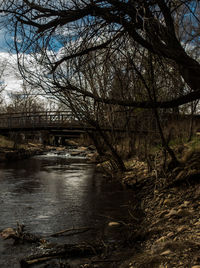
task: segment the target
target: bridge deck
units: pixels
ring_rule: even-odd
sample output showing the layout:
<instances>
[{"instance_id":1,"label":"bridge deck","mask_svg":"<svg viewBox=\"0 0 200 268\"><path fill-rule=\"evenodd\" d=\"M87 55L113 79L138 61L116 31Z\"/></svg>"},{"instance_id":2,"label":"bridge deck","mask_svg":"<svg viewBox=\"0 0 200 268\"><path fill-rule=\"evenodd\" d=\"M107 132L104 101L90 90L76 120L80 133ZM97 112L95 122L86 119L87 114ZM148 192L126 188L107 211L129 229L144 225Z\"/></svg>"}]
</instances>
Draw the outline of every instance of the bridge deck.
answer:
<instances>
[{"instance_id":1,"label":"bridge deck","mask_svg":"<svg viewBox=\"0 0 200 268\"><path fill-rule=\"evenodd\" d=\"M82 124L74 117L70 111L50 111L46 112L32 112L5 114L0 114L0 132L17 131L39 131L46 130L51 131L56 130L60 131L65 130L65 132L69 131L70 132L75 131L81 133L87 131L91 131L96 129L88 124ZM150 120L148 118L147 123L142 124L137 122L137 118L133 116L129 123L129 131L137 133L141 133L145 134L151 132L156 132L155 129L151 131L147 124ZM119 121L119 126L115 126L114 129L108 126L102 126L102 130L106 131L110 131L123 132L127 131L126 127L122 125Z\"/></svg>"},{"instance_id":2,"label":"bridge deck","mask_svg":"<svg viewBox=\"0 0 200 268\"><path fill-rule=\"evenodd\" d=\"M80 128L80 125L77 120L75 120L69 112L38 112L36 113L22 113L4 114L0 114L0 129L3 130L9 129L15 130L24 129L39 129L37 130L46 129L64 129L68 128L72 129L76 129Z\"/></svg>"}]
</instances>

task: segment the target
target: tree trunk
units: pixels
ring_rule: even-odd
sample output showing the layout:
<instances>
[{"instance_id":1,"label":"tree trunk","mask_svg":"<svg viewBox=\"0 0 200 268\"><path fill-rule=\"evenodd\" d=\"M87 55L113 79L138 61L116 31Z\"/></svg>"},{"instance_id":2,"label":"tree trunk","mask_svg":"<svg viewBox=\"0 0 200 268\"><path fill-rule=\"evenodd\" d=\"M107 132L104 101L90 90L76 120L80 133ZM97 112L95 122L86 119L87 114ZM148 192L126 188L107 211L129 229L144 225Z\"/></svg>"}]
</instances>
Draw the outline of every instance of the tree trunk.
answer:
<instances>
[{"instance_id":1,"label":"tree trunk","mask_svg":"<svg viewBox=\"0 0 200 268\"><path fill-rule=\"evenodd\" d=\"M122 159L112 145L109 141L109 139L107 135L103 132L98 124L99 123L92 121L94 122L90 122L96 129L99 134L102 138L105 143L105 144L110 151L116 164L119 169L119 170L124 171L126 170L126 168Z\"/></svg>"},{"instance_id":2,"label":"tree trunk","mask_svg":"<svg viewBox=\"0 0 200 268\"><path fill-rule=\"evenodd\" d=\"M184 80L193 91L198 90L200 89L200 64L185 53L184 52L183 58L184 58L183 62L184 61L180 66L179 64L179 69L180 73Z\"/></svg>"},{"instance_id":3,"label":"tree trunk","mask_svg":"<svg viewBox=\"0 0 200 268\"><path fill-rule=\"evenodd\" d=\"M89 132L89 131L87 132L89 136L93 142L95 146L97 151L100 156L104 156L105 154L103 149L103 145L99 142L97 135L96 136L93 132Z\"/></svg>"}]
</instances>

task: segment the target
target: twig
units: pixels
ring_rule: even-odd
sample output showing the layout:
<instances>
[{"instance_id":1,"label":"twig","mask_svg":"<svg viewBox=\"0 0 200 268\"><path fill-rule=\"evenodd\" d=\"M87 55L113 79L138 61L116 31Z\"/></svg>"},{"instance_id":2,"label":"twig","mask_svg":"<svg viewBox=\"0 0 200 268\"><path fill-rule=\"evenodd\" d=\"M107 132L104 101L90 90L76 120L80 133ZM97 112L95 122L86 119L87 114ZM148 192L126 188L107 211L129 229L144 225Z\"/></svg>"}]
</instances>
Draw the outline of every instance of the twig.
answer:
<instances>
[{"instance_id":1,"label":"twig","mask_svg":"<svg viewBox=\"0 0 200 268\"><path fill-rule=\"evenodd\" d=\"M63 230L50 235L48 236L51 237L56 237L63 234L68 232L77 231L77 232L71 234L67 234L67 236L68 236L81 233L88 231L92 229L91 227L81 227L79 228L72 228Z\"/></svg>"},{"instance_id":2,"label":"twig","mask_svg":"<svg viewBox=\"0 0 200 268\"><path fill-rule=\"evenodd\" d=\"M107 263L112 262L120 262L123 260L93 260L95 261L91 261L91 263L104 263L104 262L106 263L109 262Z\"/></svg>"},{"instance_id":3,"label":"twig","mask_svg":"<svg viewBox=\"0 0 200 268\"><path fill-rule=\"evenodd\" d=\"M49 260L53 258L57 258L59 256L50 256L48 257L42 257L30 260L21 260L20 264L21 268L25 268L31 265L36 264Z\"/></svg>"},{"instance_id":4,"label":"twig","mask_svg":"<svg viewBox=\"0 0 200 268\"><path fill-rule=\"evenodd\" d=\"M139 221L141 221L133 215L129 209L128 210L129 214L131 217L132 218L138 222Z\"/></svg>"}]
</instances>

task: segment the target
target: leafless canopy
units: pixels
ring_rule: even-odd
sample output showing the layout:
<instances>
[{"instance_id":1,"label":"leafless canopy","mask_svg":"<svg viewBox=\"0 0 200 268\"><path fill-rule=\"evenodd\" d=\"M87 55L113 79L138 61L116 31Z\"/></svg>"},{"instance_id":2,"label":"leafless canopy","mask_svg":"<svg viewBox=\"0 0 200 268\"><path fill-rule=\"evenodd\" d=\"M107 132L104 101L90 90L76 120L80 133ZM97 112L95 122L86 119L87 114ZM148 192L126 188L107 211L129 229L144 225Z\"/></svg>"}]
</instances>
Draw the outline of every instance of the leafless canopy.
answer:
<instances>
[{"instance_id":1,"label":"leafless canopy","mask_svg":"<svg viewBox=\"0 0 200 268\"><path fill-rule=\"evenodd\" d=\"M200 65L197 57L191 56L191 51L199 46L199 15L200 9L198 1L168 0L150 0L146 1L136 0L61 0L57 1L51 0L5 0L1 5L2 12L15 28L15 44L18 54L21 71L26 79L33 82L33 66L28 66L23 62L24 57L34 53L35 62L40 63L40 69L34 68L34 81L46 89L50 87L54 94L62 92L63 96L69 92L91 98L97 102L126 106L148 108L156 107L163 108L171 108L199 99L200 95ZM172 94L165 99L159 97L156 102L145 98L137 98L133 96L129 98L117 98L111 94L101 94L93 88L83 85L83 68L91 68L91 60L98 59L99 66L109 58L119 63L121 54L124 62L126 58L126 67L131 68L144 83L145 73L144 66L141 67L141 53L143 53L143 59L148 57L148 53L166 62L167 72L171 70L187 83L188 87L180 86L176 95ZM45 78L39 80L35 79L41 71ZM75 83L78 71L80 84ZM155 83L160 83L160 80Z\"/></svg>"}]
</instances>

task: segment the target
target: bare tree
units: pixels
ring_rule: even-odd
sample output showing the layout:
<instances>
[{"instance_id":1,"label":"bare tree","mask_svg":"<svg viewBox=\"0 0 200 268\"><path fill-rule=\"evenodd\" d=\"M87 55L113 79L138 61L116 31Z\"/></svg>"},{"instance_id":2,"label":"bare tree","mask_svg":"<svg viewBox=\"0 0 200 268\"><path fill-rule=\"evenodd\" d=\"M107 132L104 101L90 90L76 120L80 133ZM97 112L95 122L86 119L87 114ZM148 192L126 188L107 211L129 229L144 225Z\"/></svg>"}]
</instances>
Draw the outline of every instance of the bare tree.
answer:
<instances>
[{"instance_id":1,"label":"bare tree","mask_svg":"<svg viewBox=\"0 0 200 268\"><path fill-rule=\"evenodd\" d=\"M199 88L200 80L199 76L200 68L199 62L186 52L185 46L195 44L199 42L197 35L199 27L199 21L197 16L199 13L199 5L198 1L167 1L163 0L149 1L125 1L119 0L93 1L72 0L67 2L61 0L56 2L52 0L41 2L25 0L23 1L8 0L3 2L1 9L15 26L15 43L18 54L22 52L28 53L33 52L38 53L38 61L42 62L46 60L47 65L46 69L50 72L53 79L58 75L57 70L61 68L66 68L71 59L81 58L84 60L87 55L93 51L98 51L101 55L108 48L116 52L120 43L126 42L127 38L132 40L132 47L142 47L150 52L159 56L170 60L192 91L188 92L182 90L181 95L154 103L145 100L135 101L134 98L129 100L121 100L113 98L100 98L94 94L80 88L70 87L65 87L66 90L73 90L84 95L92 98L96 101L111 104L117 104L127 106L147 108L157 107L164 108L171 108L200 98L200 90ZM62 53L54 53L54 57L49 57L49 51L54 51L63 46ZM188 32L188 22L193 25L196 31ZM73 45L73 49L69 52L67 48ZM47 59L51 59L48 63Z\"/></svg>"},{"instance_id":2,"label":"bare tree","mask_svg":"<svg viewBox=\"0 0 200 268\"><path fill-rule=\"evenodd\" d=\"M55 1L51 0L43 1L23 1L7 0L2 3L1 9L6 15L15 30L15 48L17 52L19 69L23 77L28 83L53 95L70 107L76 116L83 122L88 122L96 128L118 164L123 169L123 165L113 143L110 143L107 133L102 132L102 126L106 123L113 129L119 121L119 115L114 115L121 105L125 110L132 108L153 109L159 127L162 143L176 163L177 159L165 139L160 122L158 109L173 109L179 106L197 100L200 96L199 79L200 66L198 59L193 57L188 51L188 46L197 46L199 42L197 35L199 27L199 21L197 15L200 9L197 1L167 1L163 0L149 1L133 1L111 0L103 1L87 0ZM193 32L188 31L188 23L192 24ZM152 55L150 62L148 55ZM108 118L104 117L106 112Z\"/></svg>"},{"instance_id":3,"label":"bare tree","mask_svg":"<svg viewBox=\"0 0 200 268\"><path fill-rule=\"evenodd\" d=\"M38 96L39 95L35 94L34 93L33 89L32 89L24 83L22 86L22 90L20 92L19 90L14 92L9 93L9 99L10 99L8 104L5 108L7 113L32 113L42 111L44 110L45 104Z\"/></svg>"}]
</instances>

